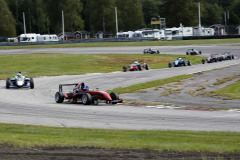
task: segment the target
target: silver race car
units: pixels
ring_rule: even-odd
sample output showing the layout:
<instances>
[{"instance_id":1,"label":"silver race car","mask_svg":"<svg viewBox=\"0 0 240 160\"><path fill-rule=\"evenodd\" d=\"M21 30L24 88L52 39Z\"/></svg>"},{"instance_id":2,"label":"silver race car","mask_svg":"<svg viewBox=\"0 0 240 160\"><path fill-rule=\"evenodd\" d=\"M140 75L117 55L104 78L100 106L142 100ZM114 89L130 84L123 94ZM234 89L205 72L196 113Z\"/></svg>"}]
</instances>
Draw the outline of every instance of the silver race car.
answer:
<instances>
[{"instance_id":1,"label":"silver race car","mask_svg":"<svg viewBox=\"0 0 240 160\"><path fill-rule=\"evenodd\" d=\"M25 74L25 76L21 74L23 73L21 72L13 72L18 74L13 77L15 78L7 78L6 83L6 87L7 89L12 88L29 88L33 89L34 87L34 85L33 78L27 78Z\"/></svg>"}]
</instances>

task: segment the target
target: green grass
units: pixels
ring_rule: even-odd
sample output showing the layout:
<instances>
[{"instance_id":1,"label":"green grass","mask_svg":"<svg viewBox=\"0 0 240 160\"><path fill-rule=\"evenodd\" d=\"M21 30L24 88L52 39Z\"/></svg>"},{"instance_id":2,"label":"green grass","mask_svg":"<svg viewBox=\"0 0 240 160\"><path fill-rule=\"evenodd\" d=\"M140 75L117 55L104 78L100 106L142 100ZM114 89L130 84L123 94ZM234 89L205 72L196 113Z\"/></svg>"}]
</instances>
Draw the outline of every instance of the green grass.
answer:
<instances>
[{"instance_id":1,"label":"green grass","mask_svg":"<svg viewBox=\"0 0 240 160\"><path fill-rule=\"evenodd\" d=\"M240 74L234 76L221 79L217 79L217 83L216 81L213 85L220 85L227 82L231 81L239 77L240 77Z\"/></svg>"},{"instance_id":2,"label":"green grass","mask_svg":"<svg viewBox=\"0 0 240 160\"><path fill-rule=\"evenodd\" d=\"M22 55L0 55L0 79L5 79L12 76L12 72L16 72L20 71L24 72L28 72L27 75L31 77L47 76L70 75L76 75L88 73L106 72L121 71L123 66L133 63L136 59L140 61L145 61L149 64L151 69L157 69L161 68L168 67L168 62L171 62L181 55L166 55L162 54L158 55L130 54L24 54ZM184 56L189 58L193 64L200 63L202 58L198 56Z\"/></svg>"},{"instance_id":3,"label":"green grass","mask_svg":"<svg viewBox=\"0 0 240 160\"><path fill-rule=\"evenodd\" d=\"M140 90L149 88L163 86L161 85L167 84L173 82L178 82L184 79L192 78L194 76L192 75L179 75L181 76L177 76L165 79L157 80L149 82L143 83L138 84L126 87L116 88L112 90L108 90L107 92L117 92L118 94L131 93L138 92Z\"/></svg>"},{"instance_id":4,"label":"green grass","mask_svg":"<svg viewBox=\"0 0 240 160\"><path fill-rule=\"evenodd\" d=\"M138 131L134 130L117 130L95 129L71 128L62 128L52 127L34 126L7 124L0 124L0 144L5 144L12 145L16 147L25 147L32 148L41 146L42 147L81 147L85 146L90 147L106 148L107 149L111 148L130 149L145 149L163 151L186 151L209 152L213 152L224 153L222 152L236 153L240 153L240 133L234 132L213 132L179 131L173 131L165 130L167 131L155 130L142 130Z\"/></svg>"},{"instance_id":5,"label":"green grass","mask_svg":"<svg viewBox=\"0 0 240 160\"><path fill-rule=\"evenodd\" d=\"M229 85L225 87L219 89L213 92L214 93L218 95L224 96L227 97L234 99L240 99L240 81L237 81L237 82L231 85Z\"/></svg>"},{"instance_id":6,"label":"green grass","mask_svg":"<svg viewBox=\"0 0 240 160\"><path fill-rule=\"evenodd\" d=\"M105 42L85 43L71 43L61 44L41 45L31 45L11 46L0 46L0 49L17 49L36 48L59 48L78 47L108 47L119 46L117 47L126 46L173 46L190 45L209 44L214 44L233 43L240 43L240 39L236 39L218 39L198 40L188 40L168 41L153 41L133 42Z\"/></svg>"}]
</instances>

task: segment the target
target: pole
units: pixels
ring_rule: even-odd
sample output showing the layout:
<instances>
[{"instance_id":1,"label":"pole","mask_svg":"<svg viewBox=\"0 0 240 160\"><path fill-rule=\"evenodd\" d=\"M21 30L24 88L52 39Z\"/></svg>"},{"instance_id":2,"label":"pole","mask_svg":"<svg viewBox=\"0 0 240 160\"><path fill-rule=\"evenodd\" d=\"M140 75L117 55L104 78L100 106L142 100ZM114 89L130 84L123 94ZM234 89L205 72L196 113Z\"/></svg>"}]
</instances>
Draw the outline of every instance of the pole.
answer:
<instances>
[{"instance_id":1,"label":"pole","mask_svg":"<svg viewBox=\"0 0 240 160\"><path fill-rule=\"evenodd\" d=\"M226 21L227 18L226 15L227 17L226 12L224 12L225 25L226 27L227 23L227 19Z\"/></svg>"},{"instance_id":2,"label":"pole","mask_svg":"<svg viewBox=\"0 0 240 160\"><path fill-rule=\"evenodd\" d=\"M117 11L117 7L115 7L115 11L116 21L116 36L118 32L118 22ZM118 38L117 35L116 37Z\"/></svg>"},{"instance_id":3,"label":"pole","mask_svg":"<svg viewBox=\"0 0 240 160\"><path fill-rule=\"evenodd\" d=\"M64 13L62 9L62 22L63 34L63 41L65 39L64 26Z\"/></svg>"},{"instance_id":4,"label":"pole","mask_svg":"<svg viewBox=\"0 0 240 160\"><path fill-rule=\"evenodd\" d=\"M228 34L227 21L227 12L224 12L225 25L225 30Z\"/></svg>"},{"instance_id":5,"label":"pole","mask_svg":"<svg viewBox=\"0 0 240 160\"><path fill-rule=\"evenodd\" d=\"M103 16L103 29L104 35L106 31L105 28L105 18Z\"/></svg>"},{"instance_id":6,"label":"pole","mask_svg":"<svg viewBox=\"0 0 240 160\"><path fill-rule=\"evenodd\" d=\"M160 25L159 23L160 27L159 29L161 30L161 19L159 15L158 18L159 22L160 20Z\"/></svg>"},{"instance_id":7,"label":"pole","mask_svg":"<svg viewBox=\"0 0 240 160\"><path fill-rule=\"evenodd\" d=\"M23 17L24 29L24 34L26 34L26 30L25 17L25 13L23 11Z\"/></svg>"},{"instance_id":8,"label":"pole","mask_svg":"<svg viewBox=\"0 0 240 160\"><path fill-rule=\"evenodd\" d=\"M18 0L16 0L16 20L18 24Z\"/></svg>"},{"instance_id":9,"label":"pole","mask_svg":"<svg viewBox=\"0 0 240 160\"><path fill-rule=\"evenodd\" d=\"M199 35L201 36L202 35L201 28L201 20L200 7L200 2L198 3L198 7L199 21Z\"/></svg>"}]
</instances>

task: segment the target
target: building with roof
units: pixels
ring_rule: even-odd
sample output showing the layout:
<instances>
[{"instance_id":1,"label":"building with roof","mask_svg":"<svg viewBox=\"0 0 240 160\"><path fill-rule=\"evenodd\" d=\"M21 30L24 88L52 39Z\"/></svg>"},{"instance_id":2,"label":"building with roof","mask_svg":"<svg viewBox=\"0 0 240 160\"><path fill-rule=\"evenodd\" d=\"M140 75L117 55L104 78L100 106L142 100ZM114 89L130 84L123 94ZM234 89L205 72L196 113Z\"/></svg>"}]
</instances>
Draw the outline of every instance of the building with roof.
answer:
<instances>
[{"instance_id":1,"label":"building with roof","mask_svg":"<svg viewBox=\"0 0 240 160\"><path fill-rule=\"evenodd\" d=\"M214 29L214 35L217 36L222 35L226 35L226 29L225 25L219 24L215 24L209 27Z\"/></svg>"}]
</instances>

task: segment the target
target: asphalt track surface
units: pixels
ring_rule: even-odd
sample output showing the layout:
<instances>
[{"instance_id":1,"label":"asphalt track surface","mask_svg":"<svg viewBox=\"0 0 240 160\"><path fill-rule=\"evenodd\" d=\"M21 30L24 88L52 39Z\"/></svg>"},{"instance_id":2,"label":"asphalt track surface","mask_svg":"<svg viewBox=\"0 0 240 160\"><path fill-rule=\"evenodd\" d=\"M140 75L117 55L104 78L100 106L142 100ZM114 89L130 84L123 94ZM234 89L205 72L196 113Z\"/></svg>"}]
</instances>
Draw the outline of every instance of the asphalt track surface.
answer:
<instances>
[{"instance_id":1,"label":"asphalt track surface","mask_svg":"<svg viewBox=\"0 0 240 160\"><path fill-rule=\"evenodd\" d=\"M56 104L53 97L58 90L58 83L69 83L84 82L89 85L92 89L99 88L99 90L106 90L115 88L128 86L139 83L168 78L174 76L185 74L190 74L225 67L232 65L240 66L240 58L234 60L202 65L202 64L188 67L171 69L167 68L138 72L128 72L100 73L69 76L45 77L35 78L35 89L5 89L5 80L0 81L0 123L11 123L37 125L69 127L99 128L112 129L145 129L149 130L156 129L185 130L218 131L240 131L240 110L216 111L203 111L189 110L167 109L158 108L153 106L131 106L119 104L117 105L107 105L103 104L86 106L79 104ZM167 48L173 54L181 54L178 52L186 52L186 48L194 48L202 50L204 56L214 52L222 53L228 50L237 57L240 57L239 46L205 45L207 46L192 46L176 47L153 47L156 48L161 48L167 52ZM103 52L90 48L67 48L66 52L59 49L21 50L1 50L0 54L13 54L36 53L77 53L77 50L84 50L78 54L89 52L91 49L96 51L90 52L95 54ZM111 53L135 53L129 51L132 47L123 47L116 52L117 47L102 48L102 50L116 51ZM134 47L140 50L147 47Z\"/></svg>"},{"instance_id":2,"label":"asphalt track surface","mask_svg":"<svg viewBox=\"0 0 240 160\"><path fill-rule=\"evenodd\" d=\"M144 49L149 48L154 48L159 49L161 54L185 54L188 48L189 49L194 48L198 50L201 50L204 56L208 56L213 53L218 53L231 52L231 53L236 55L240 55L240 46L233 46L236 44L207 44L205 45L196 45L176 46L149 46L129 47L93 47L73 48L53 48L55 49L50 48L30 49L16 49L4 50L0 50L0 54L22 54L43 53L60 53L81 54L110 54L114 53L125 54L142 54Z\"/></svg>"}]
</instances>

